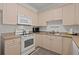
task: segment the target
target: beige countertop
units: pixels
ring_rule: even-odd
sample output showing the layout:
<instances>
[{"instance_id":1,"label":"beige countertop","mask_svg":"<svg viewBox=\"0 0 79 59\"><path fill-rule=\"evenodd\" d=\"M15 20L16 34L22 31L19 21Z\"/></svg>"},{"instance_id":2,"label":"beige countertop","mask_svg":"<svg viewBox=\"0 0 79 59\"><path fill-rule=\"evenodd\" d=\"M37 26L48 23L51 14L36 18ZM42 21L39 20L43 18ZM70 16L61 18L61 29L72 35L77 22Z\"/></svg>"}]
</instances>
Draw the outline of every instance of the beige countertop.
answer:
<instances>
[{"instance_id":1,"label":"beige countertop","mask_svg":"<svg viewBox=\"0 0 79 59\"><path fill-rule=\"evenodd\" d=\"M2 33L1 35L2 39L6 39L4 40L8 39L12 39L19 38L21 37L14 34L16 33L12 32L10 33Z\"/></svg>"},{"instance_id":2,"label":"beige countertop","mask_svg":"<svg viewBox=\"0 0 79 59\"><path fill-rule=\"evenodd\" d=\"M54 33L54 34L50 32L40 32L35 34L46 35L48 35L59 36L72 38L73 36L74 35L70 35L65 33Z\"/></svg>"}]
</instances>

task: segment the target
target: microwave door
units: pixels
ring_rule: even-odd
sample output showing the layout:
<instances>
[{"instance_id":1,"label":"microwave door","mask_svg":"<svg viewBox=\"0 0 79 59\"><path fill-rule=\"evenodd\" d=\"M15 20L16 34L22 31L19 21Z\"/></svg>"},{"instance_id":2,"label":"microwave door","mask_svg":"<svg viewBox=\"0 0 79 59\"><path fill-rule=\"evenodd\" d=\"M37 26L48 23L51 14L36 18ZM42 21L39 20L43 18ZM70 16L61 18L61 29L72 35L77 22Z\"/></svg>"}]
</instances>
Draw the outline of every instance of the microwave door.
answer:
<instances>
[{"instance_id":1,"label":"microwave door","mask_svg":"<svg viewBox=\"0 0 79 59\"><path fill-rule=\"evenodd\" d=\"M26 26L29 22L28 23L28 18L24 16L18 16L18 24L26 24Z\"/></svg>"}]
</instances>

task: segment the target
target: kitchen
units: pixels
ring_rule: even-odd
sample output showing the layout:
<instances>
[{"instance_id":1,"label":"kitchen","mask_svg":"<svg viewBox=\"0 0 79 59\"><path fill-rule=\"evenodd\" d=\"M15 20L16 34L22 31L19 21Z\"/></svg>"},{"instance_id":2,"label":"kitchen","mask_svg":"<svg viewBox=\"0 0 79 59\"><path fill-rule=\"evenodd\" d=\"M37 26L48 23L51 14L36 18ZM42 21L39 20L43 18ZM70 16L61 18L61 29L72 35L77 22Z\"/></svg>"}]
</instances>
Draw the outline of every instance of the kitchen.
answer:
<instances>
[{"instance_id":1,"label":"kitchen","mask_svg":"<svg viewBox=\"0 0 79 59\"><path fill-rule=\"evenodd\" d=\"M56 3L55 4L53 3L20 3L22 4L16 3L0 3L0 54L3 55L79 55L79 34L78 36L79 32L79 20L78 22L79 16L79 4L75 3L72 4L68 3L70 4L58 3L60 4Z\"/></svg>"}]
</instances>

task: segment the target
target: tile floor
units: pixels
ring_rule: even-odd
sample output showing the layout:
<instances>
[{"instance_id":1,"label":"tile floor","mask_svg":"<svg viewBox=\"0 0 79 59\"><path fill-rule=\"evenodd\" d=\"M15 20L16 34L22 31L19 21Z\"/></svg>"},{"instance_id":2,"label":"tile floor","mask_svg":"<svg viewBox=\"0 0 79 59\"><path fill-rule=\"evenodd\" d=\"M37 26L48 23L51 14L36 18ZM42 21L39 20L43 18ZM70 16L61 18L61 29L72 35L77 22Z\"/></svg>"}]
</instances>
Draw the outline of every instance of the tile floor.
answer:
<instances>
[{"instance_id":1,"label":"tile floor","mask_svg":"<svg viewBox=\"0 0 79 59\"><path fill-rule=\"evenodd\" d=\"M50 51L46 49L39 47L34 51L34 52L29 55L61 55L55 52Z\"/></svg>"}]
</instances>

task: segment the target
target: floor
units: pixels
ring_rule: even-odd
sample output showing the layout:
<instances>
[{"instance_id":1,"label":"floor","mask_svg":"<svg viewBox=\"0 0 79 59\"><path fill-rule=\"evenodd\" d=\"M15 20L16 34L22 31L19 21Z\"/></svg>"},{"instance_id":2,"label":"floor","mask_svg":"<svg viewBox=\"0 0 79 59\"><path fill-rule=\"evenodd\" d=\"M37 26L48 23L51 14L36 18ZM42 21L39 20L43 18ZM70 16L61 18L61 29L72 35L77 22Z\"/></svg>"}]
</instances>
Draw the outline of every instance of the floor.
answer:
<instances>
[{"instance_id":1,"label":"floor","mask_svg":"<svg viewBox=\"0 0 79 59\"><path fill-rule=\"evenodd\" d=\"M50 51L46 49L39 47L34 51L34 52L29 55L61 55L55 52Z\"/></svg>"}]
</instances>

